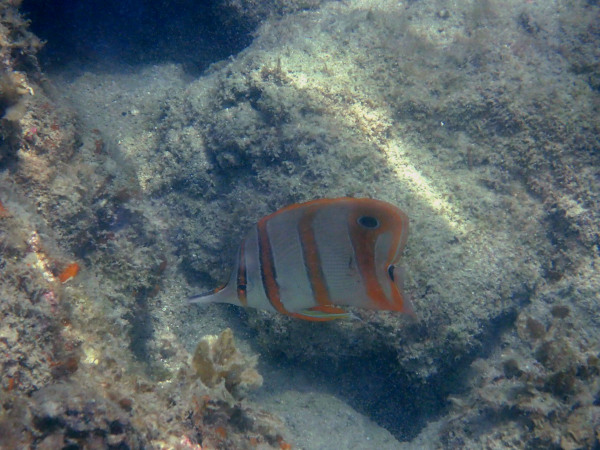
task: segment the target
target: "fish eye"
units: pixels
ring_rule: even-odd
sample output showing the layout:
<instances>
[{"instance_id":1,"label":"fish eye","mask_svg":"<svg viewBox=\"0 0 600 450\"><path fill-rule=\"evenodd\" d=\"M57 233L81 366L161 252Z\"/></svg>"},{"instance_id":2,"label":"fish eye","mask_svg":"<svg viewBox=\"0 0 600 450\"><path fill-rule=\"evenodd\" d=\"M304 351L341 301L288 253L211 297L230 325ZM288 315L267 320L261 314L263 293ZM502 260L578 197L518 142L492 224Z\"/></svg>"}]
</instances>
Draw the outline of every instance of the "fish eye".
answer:
<instances>
[{"instance_id":1,"label":"fish eye","mask_svg":"<svg viewBox=\"0 0 600 450\"><path fill-rule=\"evenodd\" d=\"M388 274L391 280L394 281L394 271L395 267L394 265L390 265L388 268Z\"/></svg>"},{"instance_id":2,"label":"fish eye","mask_svg":"<svg viewBox=\"0 0 600 450\"><path fill-rule=\"evenodd\" d=\"M362 226L369 229L374 229L378 227L379 226L379 222L376 217L370 216L362 216L357 219L357 223Z\"/></svg>"}]
</instances>

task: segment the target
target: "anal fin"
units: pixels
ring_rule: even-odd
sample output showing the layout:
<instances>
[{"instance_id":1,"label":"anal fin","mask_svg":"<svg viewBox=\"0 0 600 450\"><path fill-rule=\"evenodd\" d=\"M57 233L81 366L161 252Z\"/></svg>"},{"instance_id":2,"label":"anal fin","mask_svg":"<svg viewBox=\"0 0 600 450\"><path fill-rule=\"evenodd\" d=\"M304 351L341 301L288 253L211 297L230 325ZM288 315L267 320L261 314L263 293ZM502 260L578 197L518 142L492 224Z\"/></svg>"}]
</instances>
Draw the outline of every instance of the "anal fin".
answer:
<instances>
[{"instance_id":1,"label":"anal fin","mask_svg":"<svg viewBox=\"0 0 600 450\"><path fill-rule=\"evenodd\" d=\"M333 305L319 305L314 307L313 307L299 311L295 314L298 316L303 316L304 320L321 321L326 321L340 319L349 319L353 317L353 315L344 309Z\"/></svg>"}]
</instances>

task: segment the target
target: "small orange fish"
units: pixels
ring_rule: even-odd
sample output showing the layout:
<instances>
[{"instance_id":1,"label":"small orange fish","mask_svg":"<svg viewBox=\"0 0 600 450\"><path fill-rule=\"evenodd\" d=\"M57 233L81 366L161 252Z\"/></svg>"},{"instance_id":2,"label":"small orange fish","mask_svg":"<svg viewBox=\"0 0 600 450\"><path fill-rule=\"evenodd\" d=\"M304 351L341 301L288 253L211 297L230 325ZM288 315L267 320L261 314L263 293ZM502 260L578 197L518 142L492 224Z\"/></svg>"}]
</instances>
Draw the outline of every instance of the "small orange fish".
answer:
<instances>
[{"instance_id":1,"label":"small orange fish","mask_svg":"<svg viewBox=\"0 0 600 450\"><path fill-rule=\"evenodd\" d=\"M58 277L60 282L63 283L76 276L79 272L80 268L79 264L75 263L71 263L60 273Z\"/></svg>"},{"instance_id":2,"label":"small orange fish","mask_svg":"<svg viewBox=\"0 0 600 450\"><path fill-rule=\"evenodd\" d=\"M7 217L9 217L9 212L4 206L2 202L0 200L0 218Z\"/></svg>"},{"instance_id":3,"label":"small orange fish","mask_svg":"<svg viewBox=\"0 0 600 450\"><path fill-rule=\"evenodd\" d=\"M403 295L403 270L398 265L407 240L409 219L405 213L389 203L372 199L339 198L335 199L321 199L285 207L261 219L249 232L238 250L234 269L227 285L216 291L191 297L189 302L202 304L213 303L228 303L273 311L304 320L321 321L353 317L350 313L339 306L353 306L373 309L399 311L413 315L413 305Z\"/></svg>"}]
</instances>

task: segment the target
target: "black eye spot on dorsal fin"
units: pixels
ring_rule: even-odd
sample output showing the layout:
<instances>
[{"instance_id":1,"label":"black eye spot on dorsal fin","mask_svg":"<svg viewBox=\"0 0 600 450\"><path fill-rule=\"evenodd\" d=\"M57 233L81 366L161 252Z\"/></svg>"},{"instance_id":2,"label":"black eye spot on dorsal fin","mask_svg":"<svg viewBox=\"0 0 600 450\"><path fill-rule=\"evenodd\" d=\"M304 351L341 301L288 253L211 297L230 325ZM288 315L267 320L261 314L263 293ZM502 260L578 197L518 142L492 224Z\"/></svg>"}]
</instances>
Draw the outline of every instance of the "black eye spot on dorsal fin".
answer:
<instances>
[{"instance_id":1,"label":"black eye spot on dorsal fin","mask_svg":"<svg viewBox=\"0 0 600 450\"><path fill-rule=\"evenodd\" d=\"M372 216L362 216L357 219L357 223L363 227L366 228L370 229L374 229L378 227L379 223L378 219Z\"/></svg>"},{"instance_id":2,"label":"black eye spot on dorsal fin","mask_svg":"<svg viewBox=\"0 0 600 450\"><path fill-rule=\"evenodd\" d=\"M388 267L388 274L391 280L394 281L394 271L395 267L393 264Z\"/></svg>"}]
</instances>

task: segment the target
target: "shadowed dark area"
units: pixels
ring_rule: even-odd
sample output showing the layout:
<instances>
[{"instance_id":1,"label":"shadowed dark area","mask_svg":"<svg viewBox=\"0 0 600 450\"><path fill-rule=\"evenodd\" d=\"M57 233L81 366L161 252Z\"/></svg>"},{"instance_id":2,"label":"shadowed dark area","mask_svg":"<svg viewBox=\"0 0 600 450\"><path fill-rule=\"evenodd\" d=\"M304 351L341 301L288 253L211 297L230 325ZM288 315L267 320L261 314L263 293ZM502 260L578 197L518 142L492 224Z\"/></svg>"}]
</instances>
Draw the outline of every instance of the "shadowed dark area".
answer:
<instances>
[{"instance_id":1,"label":"shadowed dark area","mask_svg":"<svg viewBox=\"0 0 600 450\"><path fill-rule=\"evenodd\" d=\"M133 64L167 62L181 63L188 71L199 72L211 63L220 60L238 52L249 44L251 40L249 25L235 22L235 17L228 16L218 2L189 0L166 1L154 0L83 0L79 1L61 0L50 2L43 0L25 0L20 9L31 21L31 31L48 43L39 55L43 66L48 70L75 62L80 64L109 63Z\"/></svg>"}]
</instances>

